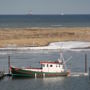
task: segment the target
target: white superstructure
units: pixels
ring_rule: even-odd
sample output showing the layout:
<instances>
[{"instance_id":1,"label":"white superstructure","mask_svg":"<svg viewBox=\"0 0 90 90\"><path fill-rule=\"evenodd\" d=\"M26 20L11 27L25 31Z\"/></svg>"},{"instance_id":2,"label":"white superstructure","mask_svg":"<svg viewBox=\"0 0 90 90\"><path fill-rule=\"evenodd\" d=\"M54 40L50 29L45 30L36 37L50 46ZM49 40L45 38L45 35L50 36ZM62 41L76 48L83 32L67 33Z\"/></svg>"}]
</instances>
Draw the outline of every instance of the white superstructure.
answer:
<instances>
[{"instance_id":1,"label":"white superstructure","mask_svg":"<svg viewBox=\"0 0 90 90\"><path fill-rule=\"evenodd\" d=\"M49 62L45 61L46 62L43 61L39 63L42 65L42 72L64 72L64 67L63 63L58 61L54 62L47 61Z\"/></svg>"}]
</instances>

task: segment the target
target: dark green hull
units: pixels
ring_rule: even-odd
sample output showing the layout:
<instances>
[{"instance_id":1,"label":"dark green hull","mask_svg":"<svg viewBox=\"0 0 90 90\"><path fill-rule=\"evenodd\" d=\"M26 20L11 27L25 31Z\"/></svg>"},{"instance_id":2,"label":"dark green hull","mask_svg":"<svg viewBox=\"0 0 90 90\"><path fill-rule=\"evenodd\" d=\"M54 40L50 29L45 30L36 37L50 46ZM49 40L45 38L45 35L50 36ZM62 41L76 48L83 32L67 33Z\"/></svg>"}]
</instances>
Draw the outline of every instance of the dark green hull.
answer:
<instances>
[{"instance_id":1,"label":"dark green hull","mask_svg":"<svg viewBox=\"0 0 90 90\"><path fill-rule=\"evenodd\" d=\"M42 72L30 71L17 68L15 68L11 67L11 72L13 77L27 77L34 78L38 78L51 77L55 77L64 76L68 76L69 74L69 72L62 72L58 73L52 72Z\"/></svg>"}]
</instances>

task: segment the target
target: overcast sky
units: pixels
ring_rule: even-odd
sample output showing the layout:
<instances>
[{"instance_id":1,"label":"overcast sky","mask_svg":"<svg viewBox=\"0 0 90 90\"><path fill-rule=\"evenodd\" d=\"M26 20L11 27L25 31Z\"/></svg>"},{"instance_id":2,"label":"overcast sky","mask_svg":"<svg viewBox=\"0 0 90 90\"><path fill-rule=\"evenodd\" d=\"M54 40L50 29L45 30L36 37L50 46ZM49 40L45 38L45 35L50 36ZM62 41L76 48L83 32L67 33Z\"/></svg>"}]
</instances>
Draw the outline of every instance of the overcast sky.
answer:
<instances>
[{"instance_id":1,"label":"overcast sky","mask_svg":"<svg viewBox=\"0 0 90 90\"><path fill-rule=\"evenodd\" d=\"M31 13L34 14L58 14L62 13L67 14L90 14L90 0L0 0L0 14L27 14Z\"/></svg>"}]
</instances>

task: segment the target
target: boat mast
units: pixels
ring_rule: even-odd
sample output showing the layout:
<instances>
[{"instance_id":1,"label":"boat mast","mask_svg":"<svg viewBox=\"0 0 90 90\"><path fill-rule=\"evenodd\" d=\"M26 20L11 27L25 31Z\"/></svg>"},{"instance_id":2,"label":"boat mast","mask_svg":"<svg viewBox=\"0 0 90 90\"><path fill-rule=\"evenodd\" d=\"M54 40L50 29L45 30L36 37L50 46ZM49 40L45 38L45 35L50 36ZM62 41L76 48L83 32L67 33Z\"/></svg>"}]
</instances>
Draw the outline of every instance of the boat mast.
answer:
<instances>
[{"instance_id":1,"label":"boat mast","mask_svg":"<svg viewBox=\"0 0 90 90\"><path fill-rule=\"evenodd\" d=\"M60 60L61 60L65 70L67 70L66 64L63 56L63 53L61 51L60 56Z\"/></svg>"}]
</instances>

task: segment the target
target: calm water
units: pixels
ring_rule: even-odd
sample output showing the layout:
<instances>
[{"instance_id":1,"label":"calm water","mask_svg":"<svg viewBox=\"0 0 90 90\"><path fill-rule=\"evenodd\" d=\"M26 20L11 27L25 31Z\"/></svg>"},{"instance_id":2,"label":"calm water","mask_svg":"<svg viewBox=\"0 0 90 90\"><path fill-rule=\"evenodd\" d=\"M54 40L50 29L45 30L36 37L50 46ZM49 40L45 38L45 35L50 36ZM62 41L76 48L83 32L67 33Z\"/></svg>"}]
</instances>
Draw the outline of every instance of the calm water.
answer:
<instances>
[{"instance_id":1,"label":"calm water","mask_svg":"<svg viewBox=\"0 0 90 90\"><path fill-rule=\"evenodd\" d=\"M25 79L19 78L15 79L6 77L4 79L0 80L0 90L81 90L79 89L84 90L90 90L90 82L88 77L82 77L84 76L78 77L73 76L71 77L64 77L48 78L29 79L31 78L26 79L24 78ZM57 59L59 56L59 51L28 51L27 53L23 52L25 53L7 51L8 52L4 52L9 54L12 53L11 56L11 63L12 65L20 67L29 66L39 67L39 61L44 60L53 60L51 61L57 60ZM65 60L69 58L71 55L72 57L72 59L67 63L67 67L73 72L84 72L84 54L87 53L88 59L88 67L90 67L90 51L79 52L67 51L63 51L64 56ZM5 70L6 73L8 71L7 67L8 67L7 63L8 63L7 59L8 55L5 54L1 55L0 56L0 69Z\"/></svg>"},{"instance_id":2,"label":"calm water","mask_svg":"<svg viewBox=\"0 0 90 90\"><path fill-rule=\"evenodd\" d=\"M0 15L0 28L21 28L38 27L90 27L90 15ZM17 78L19 79L14 79L6 77L4 79L0 80L0 90L90 90L90 82L88 78L89 77L64 77L50 78L46 78L40 79L42 78L34 79L23 79ZM51 61L57 60L57 59L59 56L59 52L57 51L28 51L23 53L19 52L11 51L0 51L0 70L5 70L3 71L8 72L8 67L7 62L8 64L8 54L10 54L11 58L11 64L18 67L29 67L27 66L39 67L39 61L44 60L53 60ZM88 67L90 67L90 51L82 52L64 51L64 54L65 60L72 56L72 59L67 63L67 67L73 72L84 72L84 54L87 53L88 59Z\"/></svg>"},{"instance_id":3,"label":"calm water","mask_svg":"<svg viewBox=\"0 0 90 90\"><path fill-rule=\"evenodd\" d=\"M37 27L90 27L90 15L0 15L0 28L22 28Z\"/></svg>"}]
</instances>

